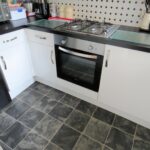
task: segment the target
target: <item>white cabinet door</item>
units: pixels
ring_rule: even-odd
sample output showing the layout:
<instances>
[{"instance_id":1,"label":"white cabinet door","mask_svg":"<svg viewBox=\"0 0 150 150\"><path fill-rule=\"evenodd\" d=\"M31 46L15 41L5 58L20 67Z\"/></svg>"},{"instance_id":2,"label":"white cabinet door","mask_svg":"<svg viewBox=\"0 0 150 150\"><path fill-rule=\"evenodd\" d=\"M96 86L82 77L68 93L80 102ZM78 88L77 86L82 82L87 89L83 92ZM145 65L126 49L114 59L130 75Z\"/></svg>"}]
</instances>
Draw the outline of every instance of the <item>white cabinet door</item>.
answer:
<instances>
[{"instance_id":1,"label":"white cabinet door","mask_svg":"<svg viewBox=\"0 0 150 150\"><path fill-rule=\"evenodd\" d=\"M30 49L32 61L34 70L35 78L43 82L43 83L47 83L48 84L47 82L54 83L55 81L56 75L56 71L55 58L54 47L52 46L43 45L35 42L30 42Z\"/></svg>"},{"instance_id":2,"label":"white cabinet door","mask_svg":"<svg viewBox=\"0 0 150 150\"><path fill-rule=\"evenodd\" d=\"M131 119L145 126L150 127L150 53L143 52L112 46L107 45L105 55L102 74L100 86L99 97L99 101L100 105L107 109L111 110L129 119Z\"/></svg>"},{"instance_id":3,"label":"white cabinet door","mask_svg":"<svg viewBox=\"0 0 150 150\"><path fill-rule=\"evenodd\" d=\"M12 98L13 98L16 96L26 88L31 82L33 74L32 73L32 67L29 60L29 56L26 47L27 49L25 42L19 42L21 43L17 43L17 45L14 45L10 47L4 48L6 49L2 48L0 51L0 61L1 67L2 69L7 83L10 91L9 91Z\"/></svg>"}]
</instances>

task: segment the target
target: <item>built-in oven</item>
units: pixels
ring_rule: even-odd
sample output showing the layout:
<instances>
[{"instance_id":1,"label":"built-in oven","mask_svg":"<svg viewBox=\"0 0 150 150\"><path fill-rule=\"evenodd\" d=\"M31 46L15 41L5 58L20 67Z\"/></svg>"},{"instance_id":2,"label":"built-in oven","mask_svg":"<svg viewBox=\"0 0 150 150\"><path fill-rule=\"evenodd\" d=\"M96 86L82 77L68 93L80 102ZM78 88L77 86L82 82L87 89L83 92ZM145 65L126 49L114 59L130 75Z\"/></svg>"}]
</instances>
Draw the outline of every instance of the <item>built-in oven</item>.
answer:
<instances>
[{"instance_id":1,"label":"built-in oven","mask_svg":"<svg viewBox=\"0 0 150 150\"><path fill-rule=\"evenodd\" d=\"M55 50L56 60L57 74L58 78L60 78L73 83L89 89L94 91L98 91L99 87L101 74L103 62L104 50L104 46L105 45L78 39L67 37L62 37L56 34L55 39Z\"/></svg>"}]
</instances>

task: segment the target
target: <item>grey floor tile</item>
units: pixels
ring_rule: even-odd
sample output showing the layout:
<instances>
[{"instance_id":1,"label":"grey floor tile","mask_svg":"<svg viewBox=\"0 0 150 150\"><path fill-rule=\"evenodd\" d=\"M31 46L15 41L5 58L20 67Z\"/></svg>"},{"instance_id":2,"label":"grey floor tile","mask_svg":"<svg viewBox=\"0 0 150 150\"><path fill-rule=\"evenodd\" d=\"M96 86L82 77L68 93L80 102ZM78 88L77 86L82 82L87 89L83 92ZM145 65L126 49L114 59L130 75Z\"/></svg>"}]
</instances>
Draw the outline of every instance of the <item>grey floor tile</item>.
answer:
<instances>
[{"instance_id":1,"label":"grey floor tile","mask_svg":"<svg viewBox=\"0 0 150 150\"><path fill-rule=\"evenodd\" d=\"M124 132L119 131L118 129L112 128L106 142L106 146L107 145L113 149L116 150L131 150L131 149L133 142L133 137L129 135L124 133Z\"/></svg>"},{"instance_id":2,"label":"grey floor tile","mask_svg":"<svg viewBox=\"0 0 150 150\"><path fill-rule=\"evenodd\" d=\"M16 147L16 146L26 135L29 131L29 129L23 126L23 125L18 122L17 122L13 125L0 135L0 140L1 140L5 143L10 147L12 148Z\"/></svg>"},{"instance_id":3,"label":"grey floor tile","mask_svg":"<svg viewBox=\"0 0 150 150\"><path fill-rule=\"evenodd\" d=\"M50 115L62 121L65 121L66 119L72 111L73 109L69 107L67 107L67 106L60 103L59 102L49 114Z\"/></svg>"},{"instance_id":4,"label":"grey floor tile","mask_svg":"<svg viewBox=\"0 0 150 150\"><path fill-rule=\"evenodd\" d=\"M31 106L37 101L41 99L43 96L43 95L35 91L31 90L31 91L25 93L25 94L19 99Z\"/></svg>"},{"instance_id":5,"label":"grey floor tile","mask_svg":"<svg viewBox=\"0 0 150 150\"><path fill-rule=\"evenodd\" d=\"M150 143L146 143L145 141L139 139L135 139L134 143L133 148L132 150L150 150Z\"/></svg>"},{"instance_id":6,"label":"grey floor tile","mask_svg":"<svg viewBox=\"0 0 150 150\"><path fill-rule=\"evenodd\" d=\"M32 89L28 88L26 89L17 96L16 99L20 99L19 100L23 98L24 96L28 95L31 90Z\"/></svg>"},{"instance_id":7,"label":"grey floor tile","mask_svg":"<svg viewBox=\"0 0 150 150\"><path fill-rule=\"evenodd\" d=\"M94 114L93 117L95 117L95 118L103 121L109 124L112 124L113 120L114 120L115 114L101 108L97 108L97 109Z\"/></svg>"},{"instance_id":8,"label":"grey floor tile","mask_svg":"<svg viewBox=\"0 0 150 150\"><path fill-rule=\"evenodd\" d=\"M13 150L10 148L5 144L1 141L0 140L0 145L3 149L4 150Z\"/></svg>"},{"instance_id":9,"label":"grey floor tile","mask_svg":"<svg viewBox=\"0 0 150 150\"><path fill-rule=\"evenodd\" d=\"M36 103L32 106L39 110L43 112L48 113L52 110L57 103L57 101L49 98L49 97L46 96L44 97L40 100L36 102L34 102Z\"/></svg>"},{"instance_id":10,"label":"grey floor tile","mask_svg":"<svg viewBox=\"0 0 150 150\"><path fill-rule=\"evenodd\" d=\"M72 129L64 125L63 125L57 133L52 140L52 142L59 146L60 147L65 150L72 150L72 149L74 146L80 135L79 133Z\"/></svg>"},{"instance_id":11,"label":"grey floor tile","mask_svg":"<svg viewBox=\"0 0 150 150\"><path fill-rule=\"evenodd\" d=\"M55 89L51 89L53 90L49 90L51 91L46 95L52 99L59 101L62 97L63 98L64 95L65 97L65 93L61 91Z\"/></svg>"},{"instance_id":12,"label":"grey floor tile","mask_svg":"<svg viewBox=\"0 0 150 150\"><path fill-rule=\"evenodd\" d=\"M52 143L47 144L49 145L43 150L62 150L62 149Z\"/></svg>"},{"instance_id":13,"label":"grey floor tile","mask_svg":"<svg viewBox=\"0 0 150 150\"><path fill-rule=\"evenodd\" d=\"M35 128L35 130L38 134L43 136L48 139L51 139L62 125L62 122L59 121L47 115L46 115Z\"/></svg>"},{"instance_id":14,"label":"grey floor tile","mask_svg":"<svg viewBox=\"0 0 150 150\"><path fill-rule=\"evenodd\" d=\"M61 100L62 103L69 105L73 107L76 107L79 103L80 101L81 100L73 96L67 94L67 95L64 96Z\"/></svg>"},{"instance_id":15,"label":"grey floor tile","mask_svg":"<svg viewBox=\"0 0 150 150\"><path fill-rule=\"evenodd\" d=\"M30 108L30 106L20 101L19 101L13 105L6 110L5 112L16 119L17 119L26 111Z\"/></svg>"},{"instance_id":16,"label":"grey floor tile","mask_svg":"<svg viewBox=\"0 0 150 150\"><path fill-rule=\"evenodd\" d=\"M98 141L102 143L104 143L110 129L110 126L107 124L101 121L94 118L92 118L89 122L86 128L85 133L87 135Z\"/></svg>"},{"instance_id":17,"label":"grey floor tile","mask_svg":"<svg viewBox=\"0 0 150 150\"><path fill-rule=\"evenodd\" d=\"M3 113L0 114L0 134L5 131L5 130L11 126L15 123L15 120L8 115L3 112Z\"/></svg>"},{"instance_id":18,"label":"grey floor tile","mask_svg":"<svg viewBox=\"0 0 150 150\"><path fill-rule=\"evenodd\" d=\"M143 139L143 140L150 141L150 129L146 128L142 126L138 125L137 127L136 136L137 136Z\"/></svg>"},{"instance_id":19,"label":"grey floor tile","mask_svg":"<svg viewBox=\"0 0 150 150\"><path fill-rule=\"evenodd\" d=\"M80 101L80 102L77 107L76 109L81 111L87 114L88 115L92 115L94 111L96 108L96 106L84 101Z\"/></svg>"},{"instance_id":20,"label":"grey floor tile","mask_svg":"<svg viewBox=\"0 0 150 150\"><path fill-rule=\"evenodd\" d=\"M82 132L86 126L90 118L90 117L76 110L74 110L66 121L67 124L79 131Z\"/></svg>"},{"instance_id":21,"label":"grey floor tile","mask_svg":"<svg viewBox=\"0 0 150 150\"><path fill-rule=\"evenodd\" d=\"M30 109L22 115L20 119L19 120L24 124L30 128L33 128L43 117L44 115L45 114L33 108L32 108Z\"/></svg>"},{"instance_id":22,"label":"grey floor tile","mask_svg":"<svg viewBox=\"0 0 150 150\"><path fill-rule=\"evenodd\" d=\"M112 149L106 146L104 146L103 150L112 150Z\"/></svg>"},{"instance_id":23,"label":"grey floor tile","mask_svg":"<svg viewBox=\"0 0 150 150\"><path fill-rule=\"evenodd\" d=\"M124 131L129 133L130 134L134 134L135 133L136 125L135 123L124 118L119 116L116 116L114 123L114 127L115 125L118 129L119 128Z\"/></svg>"},{"instance_id":24,"label":"grey floor tile","mask_svg":"<svg viewBox=\"0 0 150 150\"><path fill-rule=\"evenodd\" d=\"M30 133L19 143L15 149L16 150L43 150L43 149L47 144L49 142L35 133L32 132Z\"/></svg>"},{"instance_id":25,"label":"grey floor tile","mask_svg":"<svg viewBox=\"0 0 150 150\"><path fill-rule=\"evenodd\" d=\"M48 86L38 82L36 82L30 86L31 89L36 91L39 92L44 95L47 94L48 94L48 93L52 88Z\"/></svg>"},{"instance_id":26,"label":"grey floor tile","mask_svg":"<svg viewBox=\"0 0 150 150\"><path fill-rule=\"evenodd\" d=\"M92 140L86 136L82 135L75 146L73 150L102 150L102 146L98 143Z\"/></svg>"}]
</instances>

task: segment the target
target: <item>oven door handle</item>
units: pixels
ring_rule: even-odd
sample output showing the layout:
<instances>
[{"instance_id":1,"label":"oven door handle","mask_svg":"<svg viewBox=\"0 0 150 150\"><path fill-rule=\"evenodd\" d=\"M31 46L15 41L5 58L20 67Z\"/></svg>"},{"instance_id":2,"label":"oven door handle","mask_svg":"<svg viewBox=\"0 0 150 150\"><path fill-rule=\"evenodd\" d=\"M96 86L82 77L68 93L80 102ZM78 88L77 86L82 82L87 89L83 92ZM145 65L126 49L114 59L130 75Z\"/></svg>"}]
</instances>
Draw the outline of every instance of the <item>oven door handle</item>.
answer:
<instances>
[{"instance_id":1,"label":"oven door handle","mask_svg":"<svg viewBox=\"0 0 150 150\"><path fill-rule=\"evenodd\" d=\"M86 58L93 59L97 59L97 56L95 55L91 55L79 53L68 50L59 46L58 49L64 52L72 55L81 57Z\"/></svg>"}]
</instances>

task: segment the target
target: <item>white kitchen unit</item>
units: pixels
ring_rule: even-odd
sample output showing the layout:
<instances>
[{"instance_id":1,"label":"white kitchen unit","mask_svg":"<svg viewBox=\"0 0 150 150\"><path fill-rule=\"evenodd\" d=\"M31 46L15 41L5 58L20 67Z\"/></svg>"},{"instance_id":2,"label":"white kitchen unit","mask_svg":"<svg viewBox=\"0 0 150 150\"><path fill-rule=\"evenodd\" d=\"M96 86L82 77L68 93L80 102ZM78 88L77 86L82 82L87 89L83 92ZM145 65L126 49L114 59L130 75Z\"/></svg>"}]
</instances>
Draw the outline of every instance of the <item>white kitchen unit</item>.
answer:
<instances>
[{"instance_id":1,"label":"white kitchen unit","mask_svg":"<svg viewBox=\"0 0 150 150\"><path fill-rule=\"evenodd\" d=\"M15 97L25 89L31 84L33 83L33 75L32 66L29 53L28 44L27 44L25 35L24 30L20 30L12 32L0 36L0 65L4 75L6 82L8 86L10 95L12 99Z\"/></svg>"},{"instance_id":2,"label":"white kitchen unit","mask_svg":"<svg viewBox=\"0 0 150 150\"><path fill-rule=\"evenodd\" d=\"M35 80L48 85L50 86L54 86L55 85L56 73L55 57L54 48L54 35L50 33L43 32L34 30L26 29L26 31L30 48L31 57L34 70L34 76Z\"/></svg>"},{"instance_id":3,"label":"white kitchen unit","mask_svg":"<svg viewBox=\"0 0 150 150\"><path fill-rule=\"evenodd\" d=\"M99 92L99 106L100 106L108 110L116 113L136 122L149 128L150 128L150 53L142 52L134 50L119 47L106 45L106 48L104 61L102 74Z\"/></svg>"}]
</instances>

